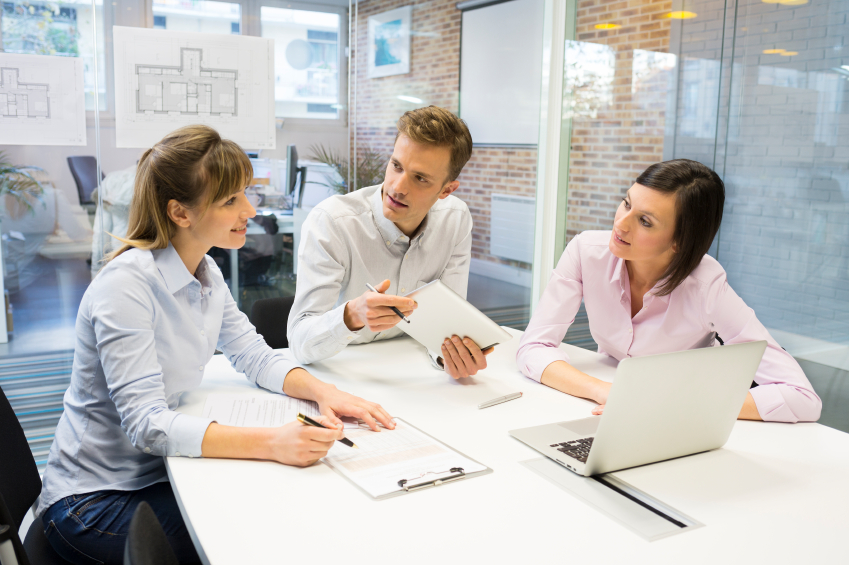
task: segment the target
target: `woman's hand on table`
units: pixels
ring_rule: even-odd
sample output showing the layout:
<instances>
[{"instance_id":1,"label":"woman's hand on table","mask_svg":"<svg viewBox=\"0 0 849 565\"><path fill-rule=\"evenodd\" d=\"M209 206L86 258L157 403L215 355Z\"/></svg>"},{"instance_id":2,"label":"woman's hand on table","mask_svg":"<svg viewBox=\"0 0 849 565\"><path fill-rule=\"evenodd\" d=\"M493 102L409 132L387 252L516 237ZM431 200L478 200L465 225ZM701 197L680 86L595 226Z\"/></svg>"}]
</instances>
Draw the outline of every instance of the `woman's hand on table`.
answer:
<instances>
[{"instance_id":1,"label":"woman's hand on table","mask_svg":"<svg viewBox=\"0 0 849 565\"><path fill-rule=\"evenodd\" d=\"M374 431L381 431L378 422L388 429L395 429L395 424L392 418L380 405L339 390L335 386L326 384L316 394L315 400L319 405L320 412L334 425L342 425L341 416L355 417L362 420Z\"/></svg>"},{"instance_id":2,"label":"woman's hand on table","mask_svg":"<svg viewBox=\"0 0 849 565\"><path fill-rule=\"evenodd\" d=\"M604 411L606 404L600 404L592 409L592 414L595 415L602 415Z\"/></svg>"}]
</instances>

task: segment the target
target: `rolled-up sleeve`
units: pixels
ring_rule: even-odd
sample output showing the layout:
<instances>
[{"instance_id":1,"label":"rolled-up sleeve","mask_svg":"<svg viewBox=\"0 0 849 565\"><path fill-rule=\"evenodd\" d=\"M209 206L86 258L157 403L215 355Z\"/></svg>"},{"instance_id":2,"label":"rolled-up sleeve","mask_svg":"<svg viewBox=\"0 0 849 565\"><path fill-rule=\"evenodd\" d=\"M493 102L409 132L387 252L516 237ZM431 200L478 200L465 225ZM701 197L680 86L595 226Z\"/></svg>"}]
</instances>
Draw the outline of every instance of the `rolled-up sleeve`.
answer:
<instances>
[{"instance_id":1,"label":"rolled-up sleeve","mask_svg":"<svg viewBox=\"0 0 849 565\"><path fill-rule=\"evenodd\" d=\"M287 331L290 348L295 358L302 363L307 364L325 359L337 354L360 334L348 329L344 322L344 303L337 305L347 268L340 251L347 247L339 243L340 237L328 215L320 209L314 209L303 224L300 248L298 252L298 281L294 303L288 320Z\"/></svg>"},{"instance_id":2,"label":"rolled-up sleeve","mask_svg":"<svg viewBox=\"0 0 849 565\"><path fill-rule=\"evenodd\" d=\"M203 437L212 419L178 414L167 405L162 368L157 358L152 320L157 315L150 285L136 272L114 270L101 276L115 278L110 283L101 285L102 294L92 307L91 318L97 342L97 351L102 364L110 397L115 404L121 420L121 427L134 447L148 454L164 456L200 456Z\"/></svg>"},{"instance_id":3,"label":"rolled-up sleeve","mask_svg":"<svg viewBox=\"0 0 849 565\"><path fill-rule=\"evenodd\" d=\"M581 303L583 292L580 257L580 235L570 242L553 272L520 343L517 355L517 364L523 374L538 382L547 366L556 361L569 362L569 357L559 346L574 320Z\"/></svg>"},{"instance_id":4,"label":"rolled-up sleeve","mask_svg":"<svg viewBox=\"0 0 849 565\"><path fill-rule=\"evenodd\" d=\"M713 328L726 344L766 340L768 344L754 379L759 386L750 390L762 420L784 422L813 422L820 418L822 403L796 360L777 343L757 318L754 311L729 287L724 273L707 283L706 289L707 297L706 302L705 322Z\"/></svg>"}]
</instances>

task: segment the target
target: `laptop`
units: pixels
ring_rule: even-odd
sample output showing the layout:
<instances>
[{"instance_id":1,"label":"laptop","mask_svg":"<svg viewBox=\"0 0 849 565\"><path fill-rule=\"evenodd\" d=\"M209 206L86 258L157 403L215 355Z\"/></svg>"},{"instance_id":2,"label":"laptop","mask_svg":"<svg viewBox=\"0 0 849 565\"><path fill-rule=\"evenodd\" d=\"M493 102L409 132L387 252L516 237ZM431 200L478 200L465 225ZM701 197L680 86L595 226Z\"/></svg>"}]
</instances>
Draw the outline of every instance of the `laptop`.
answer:
<instances>
[{"instance_id":1,"label":"laptop","mask_svg":"<svg viewBox=\"0 0 849 565\"><path fill-rule=\"evenodd\" d=\"M766 340L746 343L623 359L619 364L603 415L513 430L509 434L574 472L586 476L615 471L715 449L725 444L736 421L767 345Z\"/></svg>"}]
</instances>

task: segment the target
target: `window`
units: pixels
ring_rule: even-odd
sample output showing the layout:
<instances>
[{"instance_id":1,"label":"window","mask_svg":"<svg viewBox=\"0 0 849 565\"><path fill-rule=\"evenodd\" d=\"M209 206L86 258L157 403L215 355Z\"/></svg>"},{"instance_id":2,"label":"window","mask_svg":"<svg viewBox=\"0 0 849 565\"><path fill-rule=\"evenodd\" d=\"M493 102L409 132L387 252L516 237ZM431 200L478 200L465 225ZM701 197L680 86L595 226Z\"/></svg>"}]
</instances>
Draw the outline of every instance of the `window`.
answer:
<instances>
[{"instance_id":1,"label":"window","mask_svg":"<svg viewBox=\"0 0 849 565\"><path fill-rule=\"evenodd\" d=\"M97 53L97 86L99 94L99 107L101 111L106 110L106 73L102 0L97 0L95 10L92 9L92 2L84 0L52 1L48 2L40 1L13 0L0 2L0 20L3 50L10 53L82 57L84 68L84 85L86 93L86 110L93 111L95 107L94 97L95 83L95 53ZM96 38L92 36L92 17L96 24Z\"/></svg>"},{"instance_id":2,"label":"window","mask_svg":"<svg viewBox=\"0 0 849 565\"><path fill-rule=\"evenodd\" d=\"M338 119L340 106L340 52L339 48L340 26L340 14L278 8L263 6L261 11L262 37L275 39L275 104L277 117Z\"/></svg>"},{"instance_id":3,"label":"window","mask_svg":"<svg viewBox=\"0 0 849 565\"><path fill-rule=\"evenodd\" d=\"M239 3L204 0L154 0L153 5L154 28L185 32L217 33L226 34L240 34L241 8Z\"/></svg>"}]
</instances>

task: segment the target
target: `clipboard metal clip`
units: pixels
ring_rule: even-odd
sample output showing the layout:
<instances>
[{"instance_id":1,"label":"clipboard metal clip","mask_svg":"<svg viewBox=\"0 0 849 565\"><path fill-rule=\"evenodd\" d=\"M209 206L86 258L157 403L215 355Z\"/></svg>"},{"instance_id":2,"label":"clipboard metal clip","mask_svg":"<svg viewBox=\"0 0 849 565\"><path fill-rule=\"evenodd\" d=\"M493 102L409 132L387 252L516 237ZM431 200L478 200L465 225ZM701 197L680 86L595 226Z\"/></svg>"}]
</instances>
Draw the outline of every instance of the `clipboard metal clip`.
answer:
<instances>
[{"instance_id":1,"label":"clipboard metal clip","mask_svg":"<svg viewBox=\"0 0 849 565\"><path fill-rule=\"evenodd\" d=\"M410 485L408 483L432 474L441 475L446 471L438 472L426 472L412 479L402 479L398 481L398 485L406 492L410 492L421 489L430 487L439 486L444 483L455 481L465 478L465 470L461 467L453 467L448 472L452 475Z\"/></svg>"}]
</instances>

